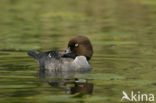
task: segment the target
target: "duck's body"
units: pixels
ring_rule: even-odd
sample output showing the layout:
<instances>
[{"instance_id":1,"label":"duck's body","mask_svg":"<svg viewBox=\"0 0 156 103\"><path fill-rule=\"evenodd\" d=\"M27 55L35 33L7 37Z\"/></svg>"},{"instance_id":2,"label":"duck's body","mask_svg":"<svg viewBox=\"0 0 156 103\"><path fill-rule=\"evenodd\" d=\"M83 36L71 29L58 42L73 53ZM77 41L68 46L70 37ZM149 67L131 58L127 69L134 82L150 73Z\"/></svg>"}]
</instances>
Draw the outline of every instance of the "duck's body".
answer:
<instances>
[{"instance_id":1,"label":"duck's body","mask_svg":"<svg viewBox=\"0 0 156 103\"><path fill-rule=\"evenodd\" d=\"M57 60L53 58L52 59L45 62L45 68L50 70L53 71L87 71L91 69L91 66L88 62L86 58L87 57L82 56L78 56L73 60L74 59L61 58L58 60Z\"/></svg>"},{"instance_id":2,"label":"duck's body","mask_svg":"<svg viewBox=\"0 0 156 103\"><path fill-rule=\"evenodd\" d=\"M82 36L78 36L71 39L68 44L68 49L63 52L59 51L51 51L40 53L36 51L28 51L28 55L32 56L36 60L39 65L41 70L45 70L54 71L86 71L91 70L92 67L91 66L88 62L92 55L92 47L88 38ZM91 47L86 46L86 48L85 49L85 45L89 45ZM88 41L89 43L89 44L87 43ZM91 50L87 50L88 49L89 49ZM81 41L80 39L81 37ZM88 51L88 53L86 52ZM82 42L83 41L85 42Z\"/></svg>"}]
</instances>

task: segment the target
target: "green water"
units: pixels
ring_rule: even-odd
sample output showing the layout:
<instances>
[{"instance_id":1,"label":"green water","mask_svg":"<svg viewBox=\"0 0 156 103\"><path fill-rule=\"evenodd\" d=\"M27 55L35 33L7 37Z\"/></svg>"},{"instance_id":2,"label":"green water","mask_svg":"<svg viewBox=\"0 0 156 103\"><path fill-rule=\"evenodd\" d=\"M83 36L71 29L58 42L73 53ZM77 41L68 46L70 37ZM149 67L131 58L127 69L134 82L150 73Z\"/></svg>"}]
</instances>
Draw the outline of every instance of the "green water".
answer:
<instances>
[{"instance_id":1,"label":"green water","mask_svg":"<svg viewBox=\"0 0 156 103\"><path fill-rule=\"evenodd\" d=\"M123 95L122 91L128 92L129 96L131 91L145 93L151 93L156 95L156 20L156 0L1 0L0 3L0 103L97 103L120 103ZM27 55L27 50L36 50L41 51L54 50L63 50L66 48L68 40L72 37L78 35L83 35L88 37L92 42L94 49L94 54L90 62L93 68L90 74L78 74L66 80L54 79L42 79L38 77L38 66L32 58ZM70 94L68 88L73 87L74 89L74 78L84 78L88 83L82 83L81 87L86 89L90 92ZM60 83L64 83L67 85L61 86L57 86L51 85L51 83L55 84Z\"/></svg>"}]
</instances>

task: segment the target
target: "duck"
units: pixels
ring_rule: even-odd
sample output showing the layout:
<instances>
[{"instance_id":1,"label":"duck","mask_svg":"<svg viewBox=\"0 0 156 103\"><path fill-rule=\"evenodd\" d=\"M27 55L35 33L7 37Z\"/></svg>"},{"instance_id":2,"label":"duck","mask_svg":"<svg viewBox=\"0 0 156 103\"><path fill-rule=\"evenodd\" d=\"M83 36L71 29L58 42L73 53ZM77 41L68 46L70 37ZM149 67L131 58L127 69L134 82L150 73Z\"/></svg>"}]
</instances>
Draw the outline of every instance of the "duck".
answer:
<instances>
[{"instance_id":1,"label":"duck","mask_svg":"<svg viewBox=\"0 0 156 103\"><path fill-rule=\"evenodd\" d=\"M68 71L66 72L75 71L81 71L79 72L85 71L89 71L93 68L92 67L89 62L89 60L91 60L93 53L93 48L91 43L88 37L82 36L76 36L74 37L73 37L69 40L67 48L63 51L59 51L55 50L44 52L40 52L33 50L29 50L28 53L29 56L33 57L38 64L40 68L40 70L55 71Z\"/></svg>"}]
</instances>

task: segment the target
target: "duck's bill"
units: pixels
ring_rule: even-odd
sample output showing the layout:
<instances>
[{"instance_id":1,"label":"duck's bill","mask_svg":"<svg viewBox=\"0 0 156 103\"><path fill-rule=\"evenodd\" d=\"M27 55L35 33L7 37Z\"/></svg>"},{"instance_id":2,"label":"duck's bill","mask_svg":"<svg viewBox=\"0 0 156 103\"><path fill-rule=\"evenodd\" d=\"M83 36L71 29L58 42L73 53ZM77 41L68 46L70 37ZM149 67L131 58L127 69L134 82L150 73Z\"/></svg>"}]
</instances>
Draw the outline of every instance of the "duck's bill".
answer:
<instances>
[{"instance_id":1,"label":"duck's bill","mask_svg":"<svg viewBox=\"0 0 156 103\"><path fill-rule=\"evenodd\" d=\"M71 53L71 50L69 46L64 52L64 54L68 54Z\"/></svg>"},{"instance_id":2,"label":"duck's bill","mask_svg":"<svg viewBox=\"0 0 156 103\"><path fill-rule=\"evenodd\" d=\"M72 53L70 47L65 50L60 53L62 54L60 55L65 56L69 54Z\"/></svg>"},{"instance_id":3,"label":"duck's bill","mask_svg":"<svg viewBox=\"0 0 156 103\"><path fill-rule=\"evenodd\" d=\"M74 53L73 54L70 48L67 48L66 50L62 52L62 57L66 58L70 58L74 59L78 56Z\"/></svg>"}]
</instances>

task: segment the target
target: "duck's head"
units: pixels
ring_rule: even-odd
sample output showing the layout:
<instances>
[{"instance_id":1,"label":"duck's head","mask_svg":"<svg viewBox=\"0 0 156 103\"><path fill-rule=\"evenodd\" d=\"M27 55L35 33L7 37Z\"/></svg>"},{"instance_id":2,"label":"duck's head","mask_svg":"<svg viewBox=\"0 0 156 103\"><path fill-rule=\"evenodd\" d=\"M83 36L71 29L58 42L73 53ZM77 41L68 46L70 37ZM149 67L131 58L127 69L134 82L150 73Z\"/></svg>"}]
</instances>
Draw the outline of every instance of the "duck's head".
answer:
<instances>
[{"instance_id":1,"label":"duck's head","mask_svg":"<svg viewBox=\"0 0 156 103\"><path fill-rule=\"evenodd\" d=\"M65 51L66 54L70 53L80 56L84 56L88 59L86 60L90 60L92 56L93 52L93 49L90 41L87 37L83 36L76 36L72 38L71 38L68 43L68 47Z\"/></svg>"}]
</instances>

